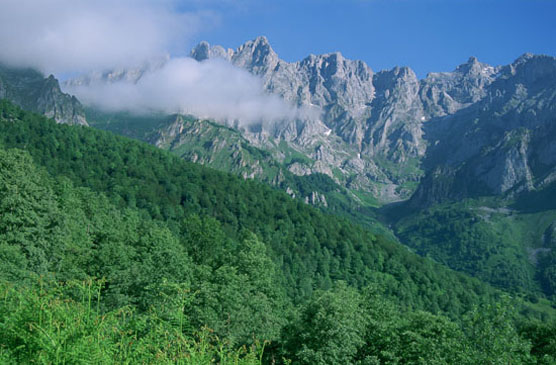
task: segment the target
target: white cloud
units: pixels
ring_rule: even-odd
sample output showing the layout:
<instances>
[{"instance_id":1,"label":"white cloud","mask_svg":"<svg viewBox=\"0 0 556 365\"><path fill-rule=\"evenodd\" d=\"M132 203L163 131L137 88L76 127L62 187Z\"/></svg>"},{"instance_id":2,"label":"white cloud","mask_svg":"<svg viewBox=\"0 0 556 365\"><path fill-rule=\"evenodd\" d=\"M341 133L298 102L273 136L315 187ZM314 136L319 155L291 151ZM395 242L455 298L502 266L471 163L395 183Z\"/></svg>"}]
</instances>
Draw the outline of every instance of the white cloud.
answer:
<instances>
[{"instance_id":1,"label":"white cloud","mask_svg":"<svg viewBox=\"0 0 556 365\"><path fill-rule=\"evenodd\" d=\"M172 58L161 66L148 70L137 80L126 78L109 81L105 78L99 78L79 84L69 84L65 90L78 96L83 102L109 111L124 110L141 113L152 112L183 113L205 118L211 118L222 121L238 121L242 123L262 122L305 117L306 113L285 103L280 97L265 93L260 79L220 59L212 59L200 62L190 58Z\"/></svg>"},{"instance_id":2,"label":"white cloud","mask_svg":"<svg viewBox=\"0 0 556 365\"><path fill-rule=\"evenodd\" d=\"M205 28L216 25L223 9L231 7L230 0L84 0L0 0L0 62L15 66L36 68L46 73L65 75L138 67L163 57L170 57L162 66L147 72L137 81L97 82L73 87L67 90L75 94L82 102L110 110L183 112L219 120L239 120L243 122L288 119L299 116L299 110L288 105L280 98L266 94L259 79L222 61L212 60L200 63L188 58L172 57L168 54L186 54L188 40ZM244 6L246 0L241 0L238 6Z\"/></svg>"},{"instance_id":3,"label":"white cloud","mask_svg":"<svg viewBox=\"0 0 556 365\"><path fill-rule=\"evenodd\" d=\"M137 64L148 58L160 55L173 49L177 44L185 43L190 36L197 32L202 22L209 21L210 15L198 11L194 13L176 12L174 1L164 0L154 1L140 0L2 0L0 15L0 61L13 65L33 67L47 73L62 73L86 71Z\"/></svg>"}]
</instances>

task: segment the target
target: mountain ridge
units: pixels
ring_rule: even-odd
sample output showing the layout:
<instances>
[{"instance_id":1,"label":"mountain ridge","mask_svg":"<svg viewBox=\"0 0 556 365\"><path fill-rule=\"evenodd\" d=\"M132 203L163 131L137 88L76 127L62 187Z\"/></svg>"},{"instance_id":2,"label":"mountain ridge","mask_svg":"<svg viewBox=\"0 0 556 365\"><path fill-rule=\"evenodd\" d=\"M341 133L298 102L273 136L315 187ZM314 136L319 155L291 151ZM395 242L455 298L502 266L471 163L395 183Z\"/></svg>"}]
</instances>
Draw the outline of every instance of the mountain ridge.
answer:
<instances>
[{"instance_id":1,"label":"mountain ridge","mask_svg":"<svg viewBox=\"0 0 556 365\"><path fill-rule=\"evenodd\" d=\"M323 109L323 125L342 140L339 147L329 140L334 137L330 132L319 140L324 140L324 152L314 154L315 141L305 136L301 144L295 135L284 136L278 132L273 136L285 139L295 148L317 160L323 160L328 167L341 169L343 176L352 176L343 180L336 177L337 181L349 188L367 191L376 196L391 196L384 201L405 200L413 193L412 189L401 194L403 185L409 177L409 182L415 186L427 170L425 156L427 149L437 143L425 134L434 135L427 126L428 121L449 118L488 97L492 100L493 96L488 89L500 78L519 77L519 65L534 62L539 58L550 57L525 54L509 65L495 67L478 61L477 57L471 57L452 72L430 73L420 81L409 67L396 67L391 70L375 72L363 62L346 60L338 52L317 56L311 55L299 61L291 63L280 60L265 37L259 37L233 50L202 42L190 52L192 57L201 62L210 58L221 58L262 78L266 89L300 105L316 105ZM260 136L252 136L248 132L244 135L264 148ZM347 75L351 76L338 83L338 75ZM303 88L290 80L303 80ZM331 168L318 171L331 175ZM303 173L312 171L311 166L305 166ZM364 74L353 72L354 68L364 70ZM491 181L491 185L508 183ZM507 191L506 185L498 190ZM397 168L387 167L397 163ZM407 174L408 169L414 172Z\"/></svg>"},{"instance_id":2,"label":"mountain ridge","mask_svg":"<svg viewBox=\"0 0 556 365\"><path fill-rule=\"evenodd\" d=\"M68 124L87 125L83 106L76 97L62 92L58 80L52 75L45 77L41 73L31 69L22 69L10 67L0 64L0 99L7 99L24 108L44 115L49 118L53 118L57 123Z\"/></svg>"},{"instance_id":3,"label":"mountain ridge","mask_svg":"<svg viewBox=\"0 0 556 365\"><path fill-rule=\"evenodd\" d=\"M310 55L296 62L287 62L279 58L266 37L260 36L232 50L203 41L191 50L190 57L200 62L215 58L219 58L260 78L266 91L300 107L321 109L321 117L300 117L275 123L250 124L246 126L230 123L255 147L269 151L280 164L284 161L284 152L277 146L284 142L290 148L307 157L304 161L292 166L290 172L299 175L323 172L341 185L355 192L371 196L383 203L407 200L412 196L423 177L434 169L429 158L429 149L434 150L440 138L444 139L450 134L444 131L458 124L457 118L467 118L468 109L476 105L486 105L499 99L495 93L506 93L503 87L490 91L494 86L504 84L501 80L522 78L519 66L537 62L539 58L555 59L553 57L524 54L511 64L504 66L490 66L473 56L450 72L430 73L420 80L410 67L401 67L375 72L363 61L345 59L339 51L321 55ZM155 64L138 69L120 70L95 75L93 79L103 79L110 82L125 79L138 81L146 71L164 64L163 60ZM490 177L490 185L497 191L508 191L509 183ZM473 149L472 145L466 146L456 143L460 151ZM91 82L88 78L68 82ZM516 166L521 175L525 166Z\"/></svg>"}]
</instances>

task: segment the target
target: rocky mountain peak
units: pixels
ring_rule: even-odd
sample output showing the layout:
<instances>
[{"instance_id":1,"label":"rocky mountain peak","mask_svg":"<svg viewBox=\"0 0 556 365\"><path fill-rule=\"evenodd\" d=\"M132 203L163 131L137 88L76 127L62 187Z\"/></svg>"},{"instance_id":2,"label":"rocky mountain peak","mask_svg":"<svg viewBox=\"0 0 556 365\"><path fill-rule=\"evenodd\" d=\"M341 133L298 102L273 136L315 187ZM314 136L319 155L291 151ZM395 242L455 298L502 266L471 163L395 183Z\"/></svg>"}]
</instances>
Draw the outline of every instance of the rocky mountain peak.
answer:
<instances>
[{"instance_id":1,"label":"rocky mountain peak","mask_svg":"<svg viewBox=\"0 0 556 365\"><path fill-rule=\"evenodd\" d=\"M45 78L42 74L34 70L14 68L6 66L0 65L0 97L7 99L23 108L42 114L53 119L59 123L70 124L87 125L85 118L83 107L76 98L62 92L58 81L52 74Z\"/></svg>"},{"instance_id":2,"label":"rocky mountain peak","mask_svg":"<svg viewBox=\"0 0 556 365\"><path fill-rule=\"evenodd\" d=\"M506 77L511 77L516 76L516 80L523 83L533 84L536 83L544 84L548 80L552 80L556 75L556 58L554 57L543 55L535 55L527 53L518 58L510 65L506 69Z\"/></svg>"},{"instance_id":3,"label":"rocky mountain peak","mask_svg":"<svg viewBox=\"0 0 556 365\"><path fill-rule=\"evenodd\" d=\"M478 61L477 57L470 57L467 62L459 66L452 72L429 73L426 78L421 81L421 96L425 109L428 118L433 117L437 117L452 114L484 98L487 94L486 88L498 77L501 69Z\"/></svg>"},{"instance_id":4,"label":"rocky mountain peak","mask_svg":"<svg viewBox=\"0 0 556 365\"><path fill-rule=\"evenodd\" d=\"M396 67L390 70L384 70L375 74L373 78L373 83L375 90L376 98L389 99L395 96L404 98L408 94L416 94L419 90L419 81L413 70L408 67Z\"/></svg>"},{"instance_id":5,"label":"rocky mountain peak","mask_svg":"<svg viewBox=\"0 0 556 365\"><path fill-rule=\"evenodd\" d=\"M209 58L210 46L208 42L206 41L201 41L197 46L192 49L190 53L190 57L191 57L198 61L202 61Z\"/></svg>"},{"instance_id":6,"label":"rocky mountain peak","mask_svg":"<svg viewBox=\"0 0 556 365\"><path fill-rule=\"evenodd\" d=\"M478 57L472 56L470 56L467 62L467 64L478 64L479 62L477 58Z\"/></svg>"},{"instance_id":7,"label":"rocky mountain peak","mask_svg":"<svg viewBox=\"0 0 556 365\"><path fill-rule=\"evenodd\" d=\"M375 74L378 76L374 79L378 82L381 80L388 82L386 80L398 82L409 81L413 82L418 81L417 77L415 73L411 68L407 67L399 67L397 66L390 70L383 70ZM376 83L377 90L379 87Z\"/></svg>"},{"instance_id":8,"label":"rocky mountain peak","mask_svg":"<svg viewBox=\"0 0 556 365\"><path fill-rule=\"evenodd\" d=\"M266 37L260 36L253 40L247 42L238 48L234 53L231 59L236 66L244 68L256 74L261 74L273 68L279 61L278 56L271 47Z\"/></svg>"},{"instance_id":9,"label":"rocky mountain peak","mask_svg":"<svg viewBox=\"0 0 556 365\"><path fill-rule=\"evenodd\" d=\"M190 53L190 57L200 62L212 58L221 58L229 61L233 54L233 50L229 49L227 50L220 46L211 46L207 41L201 41L197 46L192 49Z\"/></svg>"},{"instance_id":10,"label":"rocky mountain peak","mask_svg":"<svg viewBox=\"0 0 556 365\"><path fill-rule=\"evenodd\" d=\"M513 64L515 65L524 63L536 57L538 57L531 53L529 53L528 52L523 54L515 60Z\"/></svg>"},{"instance_id":11,"label":"rocky mountain peak","mask_svg":"<svg viewBox=\"0 0 556 365\"><path fill-rule=\"evenodd\" d=\"M468 76L477 76L482 74L489 75L493 74L496 70L488 64L479 62L476 57L472 56L468 60L467 62L463 64L458 66L454 72L457 73Z\"/></svg>"},{"instance_id":12,"label":"rocky mountain peak","mask_svg":"<svg viewBox=\"0 0 556 365\"><path fill-rule=\"evenodd\" d=\"M271 49L270 43L269 42L266 36L262 35L257 37L253 40L250 42L245 43L247 44L251 43L253 44L257 47L263 47Z\"/></svg>"}]
</instances>

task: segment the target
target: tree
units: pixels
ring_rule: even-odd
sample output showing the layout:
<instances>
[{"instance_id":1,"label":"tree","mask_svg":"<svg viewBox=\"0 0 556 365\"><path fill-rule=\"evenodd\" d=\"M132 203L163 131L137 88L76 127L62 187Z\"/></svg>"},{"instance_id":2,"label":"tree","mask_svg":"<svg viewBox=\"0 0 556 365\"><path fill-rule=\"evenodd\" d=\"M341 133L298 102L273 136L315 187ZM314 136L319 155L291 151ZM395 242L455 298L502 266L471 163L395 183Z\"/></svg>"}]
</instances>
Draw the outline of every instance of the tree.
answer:
<instances>
[{"instance_id":1,"label":"tree","mask_svg":"<svg viewBox=\"0 0 556 365\"><path fill-rule=\"evenodd\" d=\"M292 359L295 364L303 364L322 365L329 364L352 364L358 351L364 343L365 328L367 321L363 308L363 302L361 296L354 289L347 287L345 283L339 281L334 288L328 291L316 291L311 299L303 306L297 319L285 331L286 342L285 347L285 356Z\"/></svg>"}]
</instances>

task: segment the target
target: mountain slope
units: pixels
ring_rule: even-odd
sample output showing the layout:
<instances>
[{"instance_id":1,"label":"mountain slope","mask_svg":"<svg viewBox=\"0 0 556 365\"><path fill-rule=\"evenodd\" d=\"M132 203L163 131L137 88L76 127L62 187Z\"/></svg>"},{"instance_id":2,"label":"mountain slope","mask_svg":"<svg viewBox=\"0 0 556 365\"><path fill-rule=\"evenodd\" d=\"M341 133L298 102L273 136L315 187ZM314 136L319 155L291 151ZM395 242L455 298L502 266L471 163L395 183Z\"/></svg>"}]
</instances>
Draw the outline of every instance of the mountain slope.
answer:
<instances>
[{"instance_id":1,"label":"mountain slope","mask_svg":"<svg viewBox=\"0 0 556 365\"><path fill-rule=\"evenodd\" d=\"M77 99L73 96L63 93L57 80L51 75L46 78L37 71L30 69L21 69L9 67L0 64L0 99L7 99L24 108L44 115L55 120L59 123L70 124L87 125L83 107Z\"/></svg>"},{"instance_id":2,"label":"mountain slope","mask_svg":"<svg viewBox=\"0 0 556 365\"><path fill-rule=\"evenodd\" d=\"M324 209L328 212L343 216L373 229L377 229L387 235L392 234L379 225L366 207L378 204L368 196L354 194L337 183L327 175L319 173L304 175L296 175L290 171L306 161L307 157L283 143L275 147L282 157L282 164L268 151L255 147L237 130L209 120L201 120L191 116L175 115L134 115L127 113L110 113L87 109L87 117L92 127L111 131L115 133L148 142L160 148L170 151L186 160L205 165L226 172L231 172L244 178L251 178L261 181L285 192L289 195L311 205ZM153 130L153 124L159 127Z\"/></svg>"},{"instance_id":3,"label":"mountain slope","mask_svg":"<svg viewBox=\"0 0 556 365\"><path fill-rule=\"evenodd\" d=\"M512 64L501 69L498 77L486 89L486 96L478 102L462 109L450 116L431 120L427 125L426 130L431 145L425 163L429 172L413 198L415 205L422 205L445 200L484 195L510 195L542 188L553 182L556 175L555 139L556 123L554 116L556 105L556 59L546 56L525 55Z\"/></svg>"},{"instance_id":4,"label":"mountain slope","mask_svg":"<svg viewBox=\"0 0 556 365\"><path fill-rule=\"evenodd\" d=\"M329 215L251 180L245 180L183 161L176 157L147 145L88 128L61 126L25 113L2 101L0 144L6 147L24 148L38 164L54 175L67 177L77 186L85 186L95 191L104 192L118 206L136 208L153 219L168 222L169 228L178 229L183 219L192 214L213 217L221 223L223 232L235 239L243 236L245 229L256 233L267 246L273 260L281 271L281 276L291 297L300 299L309 296L315 288L327 288L335 280L344 280L354 286L360 287L373 283L383 288L385 295L409 308L423 308L456 316L473 303L495 297L496 293L478 281L454 272L410 252L402 246L384 237L372 234L359 226Z\"/></svg>"},{"instance_id":5,"label":"mountain slope","mask_svg":"<svg viewBox=\"0 0 556 365\"><path fill-rule=\"evenodd\" d=\"M218 361L241 364L288 363L289 358L300 364L340 362L345 363L438 361L469 364L501 360L522 363L553 360L550 337L555 326L534 322L518 328L513 322L523 318L509 309L526 304L521 300L499 299L500 292L411 253L394 243L368 233L355 225L327 215L260 184L188 163L148 145L88 128L60 125L0 100L0 256L0 286L4 298L0 301L1 361L9 363L46 362L189 362L201 364ZM456 323L443 316L412 310L416 308L447 313ZM497 306L477 305L496 301Z\"/></svg>"},{"instance_id":6,"label":"mountain slope","mask_svg":"<svg viewBox=\"0 0 556 365\"><path fill-rule=\"evenodd\" d=\"M400 205L396 219L404 218L402 222L391 221L407 245L452 267L514 291L539 292L541 286L550 297L552 250L538 239L549 226L518 223L514 236L507 236L503 227L513 224L512 218L502 216L499 223L484 222L476 209L510 210L527 222L536 220L532 212L552 216L556 169L556 129L554 118L556 77L554 57L525 55L510 65L495 68L472 57L452 72L432 73L420 81L407 66L374 73L364 62L347 60L338 53L308 57L298 62L289 63L281 60L264 37L260 37L231 51L203 42L191 51L191 56L200 62L213 58L221 58L262 78L265 89L303 108L320 108L321 118L288 120L281 123L219 126L208 121L178 120L160 126L162 117L152 124L151 143L173 151L184 158L280 186L291 194L314 203L334 205L326 191L314 188L300 189L291 174L311 178L326 175L340 187L332 188L333 194L340 192L341 206L357 213L347 215L352 218L369 213L368 206L411 198L407 204ZM436 217L445 224L464 216L466 225L452 237L442 224L434 230L429 229L427 217ZM529 259L530 251L540 253L536 265ZM140 77L141 73L130 70L129 76ZM499 248L494 255L491 245L494 241ZM472 208L466 207L465 199L471 199ZM479 254L468 255L469 246ZM534 229L533 233L525 234L526 229Z\"/></svg>"}]
</instances>

